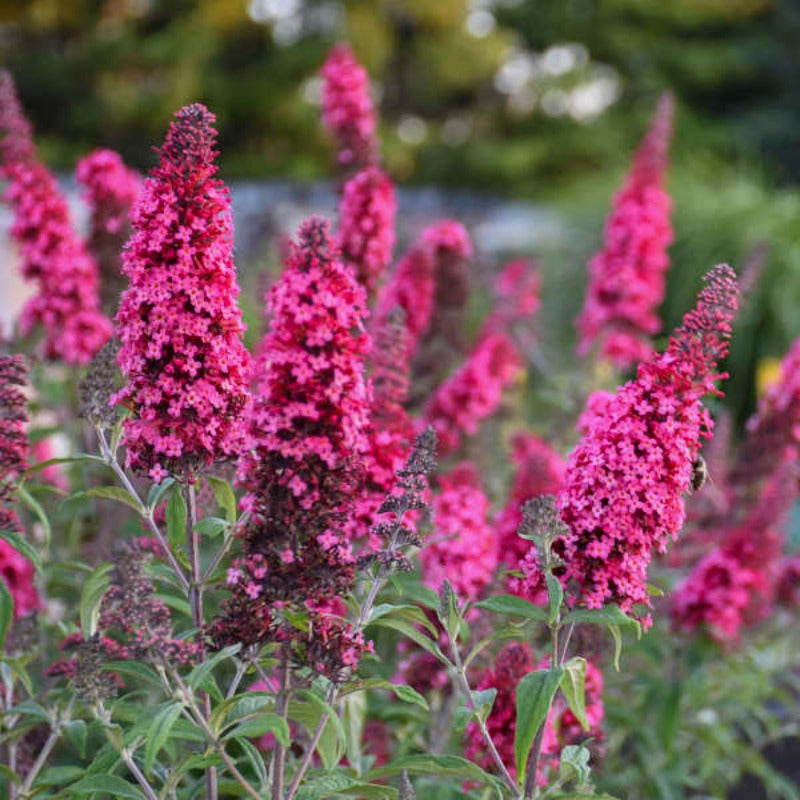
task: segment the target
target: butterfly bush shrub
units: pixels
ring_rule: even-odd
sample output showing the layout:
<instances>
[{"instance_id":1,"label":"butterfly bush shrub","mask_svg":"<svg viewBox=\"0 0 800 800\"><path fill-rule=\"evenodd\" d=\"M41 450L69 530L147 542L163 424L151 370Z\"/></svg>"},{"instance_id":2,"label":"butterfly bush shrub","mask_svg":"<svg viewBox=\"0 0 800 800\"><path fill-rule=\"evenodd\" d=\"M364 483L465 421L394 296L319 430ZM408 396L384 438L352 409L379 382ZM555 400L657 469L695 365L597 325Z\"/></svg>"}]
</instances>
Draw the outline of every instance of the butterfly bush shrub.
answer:
<instances>
[{"instance_id":1,"label":"butterfly bush shrub","mask_svg":"<svg viewBox=\"0 0 800 800\"><path fill-rule=\"evenodd\" d=\"M577 410L565 435L529 413L531 392L569 390L535 365L537 311L548 298L537 260L515 256L482 286L470 233L455 219L433 220L397 253L395 187L381 164L378 118L366 73L347 46L337 45L322 66L322 122L333 144L339 201L337 219L309 218L286 238L282 272L264 297L266 326L254 356L244 347L229 191L219 177L214 114L196 102L177 111L143 180L109 150L94 150L76 166L91 225L85 241L72 225L58 182L39 159L10 74L0 77L0 152L22 275L36 292L11 338L0 341L0 740L2 793L13 800L51 797L372 799L653 797L665 787L730 786L738 771L689 761L700 718L681 693L721 690L714 664L745 664L744 638L764 634L782 607L798 607L799 559L786 548L785 522L797 495L797 347L787 356L781 377L765 394L739 445L714 435L724 366L740 300L735 271L710 264L695 305L661 348L656 343L671 233L665 175L675 99L663 97L607 224L602 250L590 263L586 304L578 322L580 392L563 403ZM775 788L781 782L759 750L781 732L762 690L738 716L724 693L710 726ZM626 709L655 706L673 715L658 727L660 755L685 754L654 777L627 754L653 755ZM667 648L676 673L660 685L646 656ZM69 444L58 459L37 455L54 427ZM487 315L475 321L470 297L481 290L491 300ZM701 490L704 442L714 478ZM628 373L596 369L596 358Z\"/></svg>"}]
</instances>

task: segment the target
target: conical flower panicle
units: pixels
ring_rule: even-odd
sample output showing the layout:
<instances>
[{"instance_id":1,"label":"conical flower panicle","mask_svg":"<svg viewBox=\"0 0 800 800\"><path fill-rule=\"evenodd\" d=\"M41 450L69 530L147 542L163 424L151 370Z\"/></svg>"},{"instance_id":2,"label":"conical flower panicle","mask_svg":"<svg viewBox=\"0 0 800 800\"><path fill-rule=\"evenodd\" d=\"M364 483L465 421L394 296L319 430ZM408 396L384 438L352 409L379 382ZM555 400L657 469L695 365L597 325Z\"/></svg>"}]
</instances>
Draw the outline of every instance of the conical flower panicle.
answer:
<instances>
[{"instance_id":1,"label":"conical flower panicle","mask_svg":"<svg viewBox=\"0 0 800 800\"><path fill-rule=\"evenodd\" d=\"M26 304L20 317L20 328L25 335L41 325L44 332L42 351L45 358L65 361L70 364L86 364L111 335L111 322L101 313L99 305L97 266L73 227L66 199L60 191L55 177L36 157L30 126L25 118L14 90L13 81L7 72L0 75L0 151L3 157L2 173L10 181L4 197L11 207L15 218L10 231L11 238L20 246L22 276L36 285L37 292Z\"/></svg>"},{"instance_id":2,"label":"conical flower panicle","mask_svg":"<svg viewBox=\"0 0 800 800\"><path fill-rule=\"evenodd\" d=\"M123 245L130 235L130 210L138 197L142 181L138 173L126 166L118 153L107 149L98 149L79 160L76 167L76 181L83 186L82 196L91 212L90 231L87 244L98 265L101 278L100 290L103 308L109 311L115 311L126 282L121 270L121 256Z\"/></svg>"},{"instance_id":3,"label":"conical flower panicle","mask_svg":"<svg viewBox=\"0 0 800 800\"><path fill-rule=\"evenodd\" d=\"M248 441L243 414L249 395L250 358L242 342L244 327L236 299L239 292L233 260L233 232L229 192L216 176L214 115L197 103L179 111L171 125L157 165L147 179L132 213L133 234L123 255L123 270L130 284L123 296L116 319L121 343L119 363L127 383L114 399L130 406L135 415L124 423L129 465L159 480L171 472L176 474L240 455Z\"/></svg>"},{"instance_id":4,"label":"conical flower panicle","mask_svg":"<svg viewBox=\"0 0 800 800\"><path fill-rule=\"evenodd\" d=\"M373 165L362 170L345 183L339 206L339 222L338 241L343 261L353 266L360 281L366 288L369 295L374 293L391 259L395 241L395 230L394 226L396 207L393 184L386 174Z\"/></svg>"},{"instance_id":5,"label":"conical flower panicle","mask_svg":"<svg viewBox=\"0 0 800 800\"><path fill-rule=\"evenodd\" d=\"M664 552L670 540L676 537L684 521L684 493L690 489L692 470L703 438L710 438L713 423L700 399L713 390L719 362L727 354L732 322L737 309L738 291L732 269L720 264L708 273L695 309L686 314L682 324L673 335L665 352L639 365L637 377L623 386L608 404L603 415L594 418L580 443L570 456L565 475L565 487L558 497L559 512L570 531L554 545L564 562L562 579L574 601L596 609L607 603L617 603L628 614L636 604L650 605L645 581L652 551Z\"/></svg>"},{"instance_id":6,"label":"conical flower panicle","mask_svg":"<svg viewBox=\"0 0 800 800\"><path fill-rule=\"evenodd\" d=\"M263 342L257 370L257 388L249 417L253 448L239 461L238 482L248 492L243 503L249 513L241 532L245 553L228 572L229 597L213 631L215 641L253 643L288 637L296 638L295 659L333 677L356 662L365 645L341 618L342 604L336 598L352 589L355 559L346 523L353 511L363 479L371 396L364 375L364 360L370 344L363 325L367 314L365 293L350 268L341 263L325 222L315 217L302 225L282 276L269 293L271 327ZM316 637L307 642L283 619L285 606L306 610L313 624Z\"/></svg>"},{"instance_id":7,"label":"conical flower panicle","mask_svg":"<svg viewBox=\"0 0 800 800\"><path fill-rule=\"evenodd\" d=\"M667 249L673 237L670 221L671 201L664 187L668 143L671 136L674 100L671 94L664 94L659 102L648 132L635 156L633 166L622 189L614 199L614 207L606 223L603 248L589 263L589 283L584 307L577 321L580 337L578 353L585 356L598 341L601 355L610 360L620 369L626 369L649 356L654 350L649 339L661 329L661 323L656 312L665 294L665 276L669 266Z\"/></svg>"},{"instance_id":8,"label":"conical flower panicle","mask_svg":"<svg viewBox=\"0 0 800 800\"><path fill-rule=\"evenodd\" d=\"M332 48L320 72L323 81L322 104L323 124L338 146L337 162L344 169L357 169L376 162L378 150L376 131L377 118L369 92L369 83L367 74L346 44L341 43Z\"/></svg>"}]
</instances>

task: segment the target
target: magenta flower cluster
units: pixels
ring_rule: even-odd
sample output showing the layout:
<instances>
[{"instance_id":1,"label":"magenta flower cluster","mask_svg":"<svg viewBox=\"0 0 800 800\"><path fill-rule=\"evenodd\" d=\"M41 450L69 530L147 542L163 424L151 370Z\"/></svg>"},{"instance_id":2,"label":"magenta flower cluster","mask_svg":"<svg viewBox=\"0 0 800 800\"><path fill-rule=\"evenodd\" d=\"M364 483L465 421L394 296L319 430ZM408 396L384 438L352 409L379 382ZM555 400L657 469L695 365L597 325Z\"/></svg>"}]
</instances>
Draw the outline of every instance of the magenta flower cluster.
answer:
<instances>
[{"instance_id":1,"label":"magenta flower cluster","mask_svg":"<svg viewBox=\"0 0 800 800\"><path fill-rule=\"evenodd\" d=\"M662 327L656 311L664 297L666 273L669 267L668 247L673 238L670 221L671 201L663 186L669 140L671 135L674 99L667 93L660 100L648 132L635 157L633 167L622 189L614 199L614 207L606 223L603 249L589 262L589 286L583 310L577 321L580 335L579 353L584 355L599 341L600 354L624 370L648 357L654 351L650 339Z\"/></svg>"},{"instance_id":2,"label":"magenta flower cluster","mask_svg":"<svg viewBox=\"0 0 800 800\"><path fill-rule=\"evenodd\" d=\"M337 162L342 168L351 169L374 163L377 156L377 142L376 137L377 119L369 91L368 74L355 58L349 47L343 43L332 48L321 70L323 80L322 99L322 119L325 127L338 146Z\"/></svg>"},{"instance_id":3,"label":"magenta flower cluster","mask_svg":"<svg viewBox=\"0 0 800 800\"><path fill-rule=\"evenodd\" d=\"M0 131L3 135L0 151L3 159L2 174L10 181L3 198L13 208L14 220L9 234L20 248L21 270L24 277L36 285L36 293L26 304L20 317L20 329L27 335L39 326L43 328L42 352L47 359L60 359L72 364L86 364L111 336L111 323L100 311L97 268L84 243L74 229L66 200L60 191L55 177L36 157L30 126L25 119L15 93L12 79L8 73L0 75Z\"/></svg>"},{"instance_id":4,"label":"magenta flower cluster","mask_svg":"<svg viewBox=\"0 0 800 800\"><path fill-rule=\"evenodd\" d=\"M214 115L197 103L177 112L159 154L159 164L151 171L132 214L134 233L123 255L123 270L131 283L123 295L116 320L122 344L118 359L127 383L114 399L130 407L134 415L124 423L129 466L147 472L156 480L220 460L238 457L248 442L243 413L249 397L250 357L242 341L244 326L236 300L238 293L233 257L232 223L229 192L216 176Z\"/></svg>"},{"instance_id":5,"label":"magenta flower cluster","mask_svg":"<svg viewBox=\"0 0 800 800\"><path fill-rule=\"evenodd\" d=\"M130 210L137 199L141 186L141 180L139 174L125 165L120 155L113 150L105 149L98 149L79 160L76 167L76 179L84 188L83 197L91 212L93 229L98 229L110 234L116 234L127 225Z\"/></svg>"},{"instance_id":6,"label":"magenta flower cluster","mask_svg":"<svg viewBox=\"0 0 800 800\"><path fill-rule=\"evenodd\" d=\"M356 662L366 643L330 608L330 600L352 588L354 561L352 543L343 523L353 511L357 492L363 478L371 398L364 377L364 360L370 343L363 325L367 314L365 291L349 268L341 262L324 221L314 218L302 225L283 274L269 292L270 330L264 341L256 371L257 385L253 405L249 414L252 449L239 460L238 482L247 492L243 504L249 515L241 533L246 554L228 572L228 585L232 593L214 630L217 641L261 642L294 634L291 625L282 627L284 606L304 607L313 620L315 638L302 645L307 651L297 656L332 677Z\"/></svg>"},{"instance_id":7,"label":"magenta flower cluster","mask_svg":"<svg viewBox=\"0 0 800 800\"><path fill-rule=\"evenodd\" d=\"M563 560L563 580L574 600L596 609L611 601L627 613L634 613L634 605L650 606L645 579L653 550L663 553L681 529L685 516L684 493L689 490L692 472L702 438L710 438L713 422L700 400L707 392L714 392L717 364L727 353L732 321L738 306L738 291L733 272L727 265L718 265L707 274L696 308L686 314L664 353L640 364L636 379L625 384L608 404L602 417L595 417L581 442L568 459L564 490L558 495L558 507L570 533L557 541L554 548Z\"/></svg>"},{"instance_id":8,"label":"magenta flower cluster","mask_svg":"<svg viewBox=\"0 0 800 800\"><path fill-rule=\"evenodd\" d=\"M344 261L353 267L359 279L370 295L374 292L391 260L395 239L394 223L396 210L393 184L383 171L372 165L360 171L345 183L339 207L338 243Z\"/></svg>"}]
</instances>

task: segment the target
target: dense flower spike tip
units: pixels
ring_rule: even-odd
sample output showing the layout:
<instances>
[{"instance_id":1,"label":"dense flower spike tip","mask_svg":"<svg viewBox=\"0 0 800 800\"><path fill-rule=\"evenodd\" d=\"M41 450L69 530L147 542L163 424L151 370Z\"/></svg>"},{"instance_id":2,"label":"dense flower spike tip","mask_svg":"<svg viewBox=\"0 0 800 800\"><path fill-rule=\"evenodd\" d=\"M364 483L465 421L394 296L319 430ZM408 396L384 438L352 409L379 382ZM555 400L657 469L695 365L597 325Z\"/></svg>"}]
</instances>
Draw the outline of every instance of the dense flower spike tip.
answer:
<instances>
[{"instance_id":1,"label":"dense flower spike tip","mask_svg":"<svg viewBox=\"0 0 800 800\"><path fill-rule=\"evenodd\" d=\"M125 423L128 465L159 480L171 472L175 473L239 455L248 443L243 411L249 398L250 358L242 341L244 327L236 299L239 293L233 259L232 221L229 192L216 174L214 115L197 103L178 111L159 154L161 162L151 172L131 215L134 232L123 255L123 271L131 283L123 295L116 319L121 343L119 363L127 384L112 399L130 406L135 415Z\"/></svg>"},{"instance_id":2,"label":"dense flower spike tip","mask_svg":"<svg viewBox=\"0 0 800 800\"><path fill-rule=\"evenodd\" d=\"M512 384L523 371L523 362L513 342L507 335L500 333L490 333L480 340L468 357L467 361L436 390L425 407L422 424L432 426L437 434L441 454L454 452L459 446L464 435L473 435L481 422L496 411L502 399L503 391Z\"/></svg>"},{"instance_id":3,"label":"dense flower spike tip","mask_svg":"<svg viewBox=\"0 0 800 800\"><path fill-rule=\"evenodd\" d=\"M497 563L497 542L487 518L490 504L482 488L477 468L470 462L461 462L449 473L439 478L441 490L434 500L433 511L434 532L420 552L423 580L434 591L439 592L445 580L449 581L460 600L478 600L485 587L492 579Z\"/></svg>"},{"instance_id":4,"label":"dense flower spike tip","mask_svg":"<svg viewBox=\"0 0 800 800\"><path fill-rule=\"evenodd\" d=\"M357 661L366 644L329 608L331 599L351 589L354 566L352 544L343 524L352 512L363 477L363 458L368 448L370 393L364 377L364 359L370 343L363 326L367 314L365 293L350 268L341 263L324 221L314 217L302 225L283 274L268 294L272 325L263 343L256 371L257 388L249 418L253 449L239 460L238 482L248 491L243 504L250 514L241 532L245 554L228 573L228 587L233 591L213 632L217 642L262 642L274 637L298 635L290 625L282 629L283 609L287 604L304 610L313 619L314 643L295 642L304 651L296 656L332 677Z\"/></svg>"},{"instance_id":5,"label":"dense flower spike tip","mask_svg":"<svg viewBox=\"0 0 800 800\"><path fill-rule=\"evenodd\" d=\"M76 168L76 181L83 186L82 196L91 212L91 226L88 242L89 249L97 261L101 278L100 290L104 309L115 311L120 295L127 284L121 271L121 254L124 243L130 235L130 211L138 197L142 182L139 174L126 166L118 153L108 149L98 149L78 161Z\"/></svg>"},{"instance_id":6,"label":"dense flower spike tip","mask_svg":"<svg viewBox=\"0 0 800 800\"><path fill-rule=\"evenodd\" d=\"M20 247L21 271L26 280L36 283L37 292L23 308L19 326L25 335L41 324L44 331L42 351L46 358L63 360L71 364L86 364L111 335L111 322L100 312L96 264L73 227L66 199L60 191L55 177L36 157L30 126L25 119L15 94L12 78L4 72L0 80L0 134L4 135L0 148L3 157L2 174L10 181L3 199L13 208L14 220L9 234Z\"/></svg>"},{"instance_id":7,"label":"dense flower spike tip","mask_svg":"<svg viewBox=\"0 0 800 800\"><path fill-rule=\"evenodd\" d=\"M353 266L359 279L370 295L375 291L385 269L390 263L395 241L395 223L396 205L392 181L379 168L372 166L362 170L345 183L339 207L339 225L338 240L343 260Z\"/></svg>"},{"instance_id":8,"label":"dense flower spike tip","mask_svg":"<svg viewBox=\"0 0 800 800\"><path fill-rule=\"evenodd\" d=\"M332 48L321 70L323 82L322 99L323 124L340 149L336 157L340 166L347 169L355 168L374 163L377 157L378 147L376 137L377 118L369 92L369 83L367 74L346 44L340 43Z\"/></svg>"},{"instance_id":9,"label":"dense flower spike tip","mask_svg":"<svg viewBox=\"0 0 800 800\"><path fill-rule=\"evenodd\" d=\"M606 222L604 248L590 261L588 290L583 310L577 321L580 337L578 353L585 356L598 340L601 354L621 369L625 369L648 357L653 350L650 338L660 330L661 324L656 312L664 297L666 273L669 267L668 247L673 237L670 221L671 201L664 187L664 176L674 108L674 97L668 93L663 95L658 105L649 130L635 156L633 166L622 189L614 199L614 208Z\"/></svg>"},{"instance_id":10,"label":"dense flower spike tip","mask_svg":"<svg viewBox=\"0 0 800 800\"><path fill-rule=\"evenodd\" d=\"M13 506L14 494L14 482L27 467L29 445L25 428L28 421L24 389L27 382L27 367L21 355L12 356L0 355L0 530L21 533L21 523ZM39 608L41 604L38 593L34 585L34 566L6 541L0 540L0 577L5 583L14 601L15 619L26 615Z\"/></svg>"},{"instance_id":11,"label":"dense flower spike tip","mask_svg":"<svg viewBox=\"0 0 800 800\"><path fill-rule=\"evenodd\" d=\"M596 609L611 601L630 614L636 604L650 605L645 578L653 549L664 553L669 541L677 536L685 517L683 493L688 492L702 437L710 438L713 423L701 400L704 394L714 391L717 363L727 354L732 321L738 306L738 292L733 271L726 265L717 265L707 275L695 309L687 313L664 352L639 365L637 377L623 386L607 405L604 413L590 422L586 434L569 458L565 476L565 487L558 497L559 511L570 532L556 542L555 549L564 561L563 583L568 586L574 600Z\"/></svg>"}]
</instances>

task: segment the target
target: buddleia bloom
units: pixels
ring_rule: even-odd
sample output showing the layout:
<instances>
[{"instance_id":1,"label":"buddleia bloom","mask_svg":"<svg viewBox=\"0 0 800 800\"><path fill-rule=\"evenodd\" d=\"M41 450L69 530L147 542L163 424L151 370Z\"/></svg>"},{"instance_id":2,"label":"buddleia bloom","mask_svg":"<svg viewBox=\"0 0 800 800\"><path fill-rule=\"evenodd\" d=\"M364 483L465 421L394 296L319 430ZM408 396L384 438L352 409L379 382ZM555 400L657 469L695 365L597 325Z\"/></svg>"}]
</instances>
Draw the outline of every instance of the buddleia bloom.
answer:
<instances>
[{"instance_id":1,"label":"buddleia bloom","mask_svg":"<svg viewBox=\"0 0 800 800\"><path fill-rule=\"evenodd\" d=\"M19 326L25 335L41 325L44 333L42 351L46 358L63 360L71 364L86 364L111 335L111 322L100 312L97 266L73 226L66 199L60 191L55 176L37 159L30 129L15 94L12 77L5 71L0 77L0 151L3 159L2 172L9 182L4 198L13 210L14 218L9 235L20 247L21 269L24 278L36 285L36 292L22 310Z\"/></svg>"},{"instance_id":2,"label":"buddleia bloom","mask_svg":"<svg viewBox=\"0 0 800 800\"><path fill-rule=\"evenodd\" d=\"M347 45L341 43L332 48L321 70L323 82L322 95L323 124L338 146L337 162L345 169L357 168L374 163L377 155L377 141L376 136L377 118L369 92L368 76Z\"/></svg>"},{"instance_id":3,"label":"buddleia bloom","mask_svg":"<svg viewBox=\"0 0 800 800\"><path fill-rule=\"evenodd\" d=\"M253 448L239 460L238 482L248 492L243 502L249 516L241 532L245 554L228 573L231 596L214 630L217 641L253 643L288 634L282 624L284 606L304 609L311 614L318 637L306 656L314 668L334 676L345 660L352 660L363 641L349 640L350 632L333 611L325 610L333 597L351 590L355 555L343 524L352 510L363 477L370 399L363 368L369 343L364 327L367 310L364 289L339 258L324 221L314 218L302 225L282 276L268 294L272 325L263 343L256 371L257 387L249 417Z\"/></svg>"},{"instance_id":4,"label":"buddleia bloom","mask_svg":"<svg viewBox=\"0 0 800 800\"><path fill-rule=\"evenodd\" d=\"M27 422L26 401L24 391L27 381L27 370L23 357L0 355L0 530L22 534L22 527L19 518L13 506L15 482L27 466L29 445L25 427ZM5 540L0 540L0 579L4 581L14 601L14 613L16 618L29 614L40 606L40 599L34 584L34 566Z\"/></svg>"},{"instance_id":5,"label":"buddleia bloom","mask_svg":"<svg viewBox=\"0 0 800 800\"><path fill-rule=\"evenodd\" d=\"M115 312L120 295L126 284L121 272L121 250L130 233L129 213L141 189L141 178L137 172L127 167L118 153L108 149L97 149L78 161L76 168L76 180L83 188L82 196L90 210L91 220L88 246L98 265L101 277L101 295L104 308Z\"/></svg>"},{"instance_id":6,"label":"buddleia bloom","mask_svg":"<svg viewBox=\"0 0 800 800\"><path fill-rule=\"evenodd\" d=\"M339 206L339 221L338 240L343 260L353 267L359 279L370 295L374 293L391 258L395 240L394 224L396 209L393 184L386 174L377 167L371 166L360 171L345 183Z\"/></svg>"},{"instance_id":7,"label":"buddleia bloom","mask_svg":"<svg viewBox=\"0 0 800 800\"><path fill-rule=\"evenodd\" d=\"M603 415L593 418L581 442L569 457L565 475L565 487L558 497L559 514L570 531L555 542L554 549L563 560L563 579L574 601L580 601L591 609L616 602L625 613L632 613L635 604L650 605L645 579L653 550L663 553L681 529L685 514L684 492L688 492L702 437L710 439L713 423L701 400L706 393L716 392L717 366L728 350L732 322L739 302L734 273L727 265L717 265L707 275L695 309L687 313L664 352L639 365L636 378L623 386L608 404Z\"/></svg>"},{"instance_id":8,"label":"buddleia bloom","mask_svg":"<svg viewBox=\"0 0 800 800\"><path fill-rule=\"evenodd\" d=\"M667 249L673 238L670 220L671 201L664 187L664 178L669 140L671 135L674 99L666 93L659 102L649 130L636 154L633 166L622 189L614 199L614 207L606 223L603 248L589 263L589 284L584 307L577 322L580 335L579 354L585 354L599 341L600 354L624 370L647 357L654 351L650 338L660 330L661 324L656 312L664 297L666 273L669 267Z\"/></svg>"},{"instance_id":9,"label":"buddleia bloom","mask_svg":"<svg viewBox=\"0 0 800 800\"><path fill-rule=\"evenodd\" d=\"M147 471L156 480L220 460L238 457L248 440L243 414L249 395L250 358L242 342L244 327L237 303L238 289L233 259L232 221L229 192L216 176L214 115L198 103L178 111L159 154L159 163L150 173L132 213L133 234L123 255L123 271L131 284L124 293L116 319L121 343L118 360L127 384L112 399L129 406L134 415L124 423L128 462L136 470Z\"/></svg>"}]
</instances>

